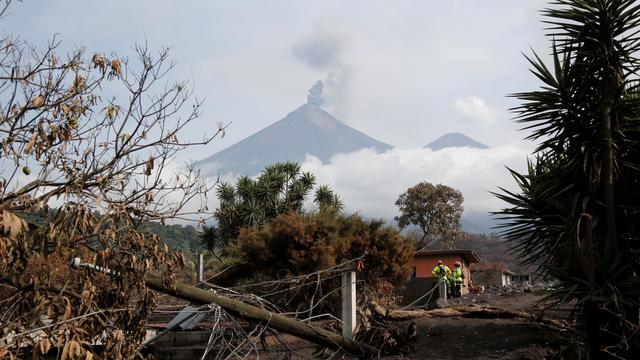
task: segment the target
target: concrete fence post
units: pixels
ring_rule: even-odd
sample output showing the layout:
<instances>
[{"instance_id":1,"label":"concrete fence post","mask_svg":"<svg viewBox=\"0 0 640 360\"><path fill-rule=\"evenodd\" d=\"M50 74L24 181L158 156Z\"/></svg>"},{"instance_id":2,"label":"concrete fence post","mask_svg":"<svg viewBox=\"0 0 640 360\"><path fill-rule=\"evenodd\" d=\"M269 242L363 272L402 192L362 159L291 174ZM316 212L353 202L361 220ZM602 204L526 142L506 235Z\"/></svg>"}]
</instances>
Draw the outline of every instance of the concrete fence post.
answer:
<instances>
[{"instance_id":1,"label":"concrete fence post","mask_svg":"<svg viewBox=\"0 0 640 360\"><path fill-rule=\"evenodd\" d=\"M204 254L200 253L198 256L197 267L197 280L199 283L204 281Z\"/></svg>"},{"instance_id":2,"label":"concrete fence post","mask_svg":"<svg viewBox=\"0 0 640 360\"><path fill-rule=\"evenodd\" d=\"M342 274L342 314L343 328L342 333L345 338L352 339L356 328L356 271L348 271Z\"/></svg>"},{"instance_id":3,"label":"concrete fence post","mask_svg":"<svg viewBox=\"0 0 640 360\"><path fill-rule=\"evenodd\" d=\"M439 291L439 299L446 300L447 300L447 285L446 281L441 281L439 284L438 293Z\"/></svg>"}]
</instances>

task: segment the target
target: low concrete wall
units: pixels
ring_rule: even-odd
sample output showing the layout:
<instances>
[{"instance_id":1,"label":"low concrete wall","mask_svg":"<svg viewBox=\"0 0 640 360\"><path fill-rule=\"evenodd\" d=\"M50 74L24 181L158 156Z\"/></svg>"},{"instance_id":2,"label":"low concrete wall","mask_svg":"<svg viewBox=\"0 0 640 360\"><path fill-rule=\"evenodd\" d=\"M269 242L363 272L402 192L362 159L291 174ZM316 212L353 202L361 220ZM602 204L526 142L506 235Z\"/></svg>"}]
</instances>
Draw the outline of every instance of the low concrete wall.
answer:
<instances>
[{"instance_id":1,"label":"low concrete wall","mask_svg":"<svg viewBox=\"0 0 640 360\"><path fill-rule=\"evenodd\" d=\"M170 332L166 334L159 339L152 345L154 358L160 360L177 360L200 359L204 353L210 335L210 331L179 331L175 332ZM216 354L215 350L206 358L214 358Z\"/></svg>"},{"instance_id":2,"label":"low concrete wall","mask_svg":"<svg viewBox=\"0 0 640 360\"><path fill-rule=\"evenodd\" d=\"M402 305L409 305L430 291L431 291L437 280L435 277L424 277L422 278L412 278L407 285L403 293L403 300ZM431 295L428 295L416 302L413 306L423 306L427 305L427 302L434 303L439 296L437 288Z\"/></svg>"}]
</instances>

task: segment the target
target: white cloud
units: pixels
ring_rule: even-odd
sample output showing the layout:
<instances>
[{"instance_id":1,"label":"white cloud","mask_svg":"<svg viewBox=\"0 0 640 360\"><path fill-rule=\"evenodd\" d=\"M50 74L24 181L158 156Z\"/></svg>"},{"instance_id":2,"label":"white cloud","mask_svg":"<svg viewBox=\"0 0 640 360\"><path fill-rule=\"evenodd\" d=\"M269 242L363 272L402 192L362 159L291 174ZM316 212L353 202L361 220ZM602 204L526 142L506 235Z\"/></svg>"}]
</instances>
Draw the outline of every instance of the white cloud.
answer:
<instances>
[{"instance_id":1,"label":"white cloud","mask_svg":"<svg viewBox=\"0 0 640 360\"><path fill-rule=\"evenodd\" d=\"M454 106L456 110L466 118L477 121L484 124L492 124L496 119L496 112L487 105L484 99L476 96L470 96L463 98L459 98L454 101Z\"/></svg>"},{"instance_id":2,"label":"white cloud","mask_svg":"<svg viewBox=\"0 0 640 360\"><path fill-rule=\"evenodd\" d=\"M464 205L466 214L497 210L506 205L492 195L488 191L498 191L498 187L515 190L515 184L505 167L506 166L522 172L526 167L526 159L531 150L518 145L512 144L504 146L482 150L467 148L449 148L438 151L432 151L428 149L394 149L382 154L378 154L369 149L347 154L339 154L333 157L329 164L324 164L316 157L308 156L302 167L316 175L317 183L328 185L341 196L347 212L358 212L365 216L391 219L398 214L395 202L399 195L409 187L423 181L451 186L461 191L465 199Z\"/></svg>"}]
</instances>

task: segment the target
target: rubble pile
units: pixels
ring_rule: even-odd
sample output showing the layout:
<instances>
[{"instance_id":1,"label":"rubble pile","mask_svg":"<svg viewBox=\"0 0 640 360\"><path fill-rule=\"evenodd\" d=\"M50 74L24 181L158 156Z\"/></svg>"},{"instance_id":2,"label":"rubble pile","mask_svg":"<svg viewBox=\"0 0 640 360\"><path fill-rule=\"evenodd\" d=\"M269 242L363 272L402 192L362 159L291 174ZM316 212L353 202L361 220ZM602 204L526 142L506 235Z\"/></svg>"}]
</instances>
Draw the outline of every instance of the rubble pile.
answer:
<instances>
[{"instance_id":1,"label":"rubble pile","mask_svg":"<svg viewBox=\"0 0 640 360\"><path fill-rule=\"evenodd\" d=\"M475 286L470 288L470 293L481 293L483 292L496 294L505 293L529 293L533 292L538 291L550 290L549 284L538 283L534 284L518 284L499 286L494 285L486 287L484 286Z\"/></svg>"}]
</instances>

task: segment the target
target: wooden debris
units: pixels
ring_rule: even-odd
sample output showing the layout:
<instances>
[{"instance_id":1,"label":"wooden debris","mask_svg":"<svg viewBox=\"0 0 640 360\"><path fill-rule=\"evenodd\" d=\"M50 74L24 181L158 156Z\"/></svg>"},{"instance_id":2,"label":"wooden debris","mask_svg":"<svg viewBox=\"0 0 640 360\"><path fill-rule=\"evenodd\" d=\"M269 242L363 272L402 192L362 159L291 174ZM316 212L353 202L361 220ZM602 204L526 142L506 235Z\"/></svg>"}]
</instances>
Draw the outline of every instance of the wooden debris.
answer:
<instances>
[{"instance_id":1,"label":"wooden debris","mask_svg":"<svg viewBox=\"0 0 640 360\"><path fill-rule=\"evenodd\" d=\"M382 351L370 345L349 339L321 328L251 305L225 297L203 289L177 282L171 285L166 284L160 277L149 275L145 282L149 288L199 304L216 304L222 308L230 314L252 321L257 322L306 340L335 349L341 349L356 357L368 358L379 355Z\"/></svg>"},{"instance_id":2,"label":"wooden debris","mask_svg":"<svg viewBox=\"0 0 640 360\"><path fill-rule=\"evenodd\" d=\"M384 350L385 353L392 354L399 354L408 353L409 346L417 339L417 325L415 322L411 322L407 327L398 326L385 322L377 321L371 326L356 333L356 340L370 344L374 344L378 347Z\"/></svg>"},{"instance_id":3,"label":"wooden debris","mask_svg":"<svg viewBox=\"0 0 640 360\"><path fill-rule=\"evenodd\" d=\"M534 316L534 314L528 312L511 310L494 306L482 306L474 304L429 310L416 309L414 310L395 310L385 309L375 303L371 303L371 310L376 318L392 321L404 321L419 318L465 317L472 318L485 318L520 319L539 322L562 329L569 327L565 321L547 318L540 316Z\"/></svg>"}]
</instances>

